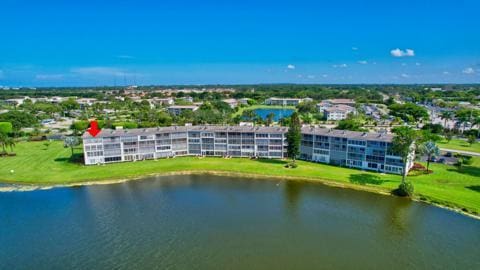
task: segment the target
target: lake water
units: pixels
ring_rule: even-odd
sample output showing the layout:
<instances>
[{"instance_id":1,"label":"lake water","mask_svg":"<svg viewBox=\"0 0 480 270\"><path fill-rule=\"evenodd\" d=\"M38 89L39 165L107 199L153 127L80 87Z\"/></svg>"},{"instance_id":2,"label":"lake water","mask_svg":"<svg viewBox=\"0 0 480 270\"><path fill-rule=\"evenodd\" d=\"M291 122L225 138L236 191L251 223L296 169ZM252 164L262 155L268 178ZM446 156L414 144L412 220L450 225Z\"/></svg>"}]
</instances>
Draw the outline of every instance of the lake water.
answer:
<instances>
[{"instance_id":1,"label":"lake water","mask_svg":"<svg viewBox=\"0 0 480 270\"><path fill-rule=\"evenodd\" d=\"M293 115L294 110L292 109L279 109L262 108L258 109L255 109L254 112L264 120L268 118L266 117L271 113L275 114L273 119L276 123L277 122L281 119L286 117L290 117L292 113Z\"/></svg>"},{"instance_id":2,"label":"lake water","mask_svg":"<svg viewBox=\"0 0 480 270\"><path fill-rule=\"evenodd\" d=\"M0 269L480 269L480 221L439 208L398 198L324 186L319 184L287 181L272 181L212 176L170 176L118 184L21 192L0 193Z\"/></svg>"}]
</instances>

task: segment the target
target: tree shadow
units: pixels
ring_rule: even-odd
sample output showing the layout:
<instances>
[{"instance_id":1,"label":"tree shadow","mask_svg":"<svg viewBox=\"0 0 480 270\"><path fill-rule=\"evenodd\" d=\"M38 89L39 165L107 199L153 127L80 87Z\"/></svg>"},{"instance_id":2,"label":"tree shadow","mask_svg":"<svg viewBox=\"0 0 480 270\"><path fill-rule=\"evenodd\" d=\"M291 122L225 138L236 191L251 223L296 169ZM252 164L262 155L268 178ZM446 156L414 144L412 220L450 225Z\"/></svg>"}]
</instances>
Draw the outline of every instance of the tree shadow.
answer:
<instances>
[{"instance_id":1,"label":"tree shadow","mask_svg":"<svg viewBox=\"0 0 480 270\"><path fill-rule=\"evenodd\" d=\"M84 162L84 158L83 153L74 153L72 156L68 157L63 157L55 158L54 161L57 162L72 163L79 164L83 164Z\"/></svg>"},{"instance_id":2,"label":"tree shadow","mask_svg":"<svg viewBox=\"0 0 480 270\"><path fill-rule=\"evenodd\" d=\"M480 185L475 185L471 186L467 186L466 188L477 192L480 192Z\"/></svg>"},{"instance_id":3,"label":"tree shadow","mask_svg":"<svg viewBox=\"0 0 480 270\"><path fill-rule=\"evenodd\" d=\"M480 177L480 167L468 166L464 166L459 169L457 168L446 169L448 170L446 171L455 172L472 176L479 177Z\"/></svg>"},{"instance_id":4,"label":"tree shadow","mask_svg":"<svg viewBox=\"0 0 480 270\"><path fill-rule=\"evenodd\" d=\"M386 182L386 180L382 180L379 176L370 174L362 173L364 174L354 174L349 177L350 182L353 183L363 185L369 184L374 185L379 185L385 182Z\"/></svg>"},{"instance_id":5,"label":"tree shadow","mask_svg":"<svg viewBox=\"0 0 480 270\"><path fill-rule=\"evenodd\" d=\"M277 159L273 159L262 158L255 160L262 163L273 164L281 164L283 165L288 163L288 161Z\"/></svg>"}]
</instances>

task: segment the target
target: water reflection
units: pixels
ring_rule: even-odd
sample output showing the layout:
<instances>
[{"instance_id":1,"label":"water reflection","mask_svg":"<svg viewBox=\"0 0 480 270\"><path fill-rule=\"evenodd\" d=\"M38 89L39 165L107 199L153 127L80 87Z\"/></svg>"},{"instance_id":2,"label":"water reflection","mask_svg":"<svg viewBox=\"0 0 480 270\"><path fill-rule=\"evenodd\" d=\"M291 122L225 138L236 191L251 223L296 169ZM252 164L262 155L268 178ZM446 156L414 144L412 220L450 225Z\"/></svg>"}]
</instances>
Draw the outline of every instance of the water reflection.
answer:
<instances>
[{"instance_id":1,"label":"water reflection","mask_svg":"<svg viewBox=\"0 0 480 270\"><path fill-rule=\"evenodd\" d=\"M135 181L111 185L0 194L0 247L9 247L0 249L0 269L86 269L139 268L218 269L253 269L257 268L306 269L318 268L365 269L446 268L479 269L480 222L445 210L399 198L325 186L309 182L247 179L234 177L196 176L154 177L144 181Z\"/></svg>"}]
</instances>

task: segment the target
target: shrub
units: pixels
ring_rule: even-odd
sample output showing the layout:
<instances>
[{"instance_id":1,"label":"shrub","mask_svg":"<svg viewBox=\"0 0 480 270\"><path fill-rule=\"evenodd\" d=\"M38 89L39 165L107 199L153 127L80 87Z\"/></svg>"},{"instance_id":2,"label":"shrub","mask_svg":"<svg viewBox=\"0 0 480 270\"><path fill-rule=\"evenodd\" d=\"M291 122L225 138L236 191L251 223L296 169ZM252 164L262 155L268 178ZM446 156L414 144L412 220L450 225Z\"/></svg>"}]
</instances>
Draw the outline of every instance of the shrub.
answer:
<instances>
[{"instance_id":1,"label":"shrub","mask_svg":"<svg viewBox=\"0 0 480 270\"><path fill-rule=\"evenodd\" d=\"M290 162L286 164L285 167L288 168L297 168L298 166L298 164L294 162Z\"/></svg>"},{"instance_id":2,"label":"shrub","mask_svg":"<svg viewBox=\"0 0 480 270\"><path fill-rule=\"evenodd\" d=\"M426 170L426 167L419 163L414 163L414 164L411 169L412 170Z\"/></svg>"},{"instance_id":3,"label":"shrub","mask_svg":"<svg viewBox=\"0 0 480 270\"><path fill-rule=\"evenodd\" d=\"M414 191L414 187L412 183L409 181L405 181L405 182L400 184L399 186L394 192L396 195L404 197L408 197L412 196Z\"/></svg>"}]
</instances>

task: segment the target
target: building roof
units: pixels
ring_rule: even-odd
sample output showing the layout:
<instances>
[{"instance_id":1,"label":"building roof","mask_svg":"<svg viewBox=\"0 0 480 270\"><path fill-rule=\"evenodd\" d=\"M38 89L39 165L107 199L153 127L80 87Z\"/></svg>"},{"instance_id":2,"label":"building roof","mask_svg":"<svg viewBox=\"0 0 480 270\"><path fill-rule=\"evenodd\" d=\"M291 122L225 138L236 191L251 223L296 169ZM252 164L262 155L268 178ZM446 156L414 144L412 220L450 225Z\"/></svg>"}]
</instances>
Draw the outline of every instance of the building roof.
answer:
<instances>
[{"instance_id":1,"label":"building roof","mask_svg":"<svg viewBox=\"0 0 480 270\"><path fill-rule=\"evenodd\" d=\"M175 126L139 129L102 129L100 133L95 138L126 136L153 135L153 134L169 132L186 132L190 131L211 132L245 132L268 133L286 133L289 129L286 127L263 127L255 126L257 127L245 126L228 126L207 125L203 126ZM393 134L349 131L314 127L302 127L301 131L305 134L320 135L337 137L361 140L369 140L376 141L391 142L393 138ZM87 131L82 136L84 139L93 138Z\"/></svg>"},{"instance_id":2,"label":"building roof","mask_svg":"<svg viewBox=\"0 0 480 270\"><path fill-rule=\"evenodd\" d=\"M294 100L298 101L305 100L302 98L284 98L273 97L266 99L269 100Z\"/></svg>"},{"instance_id":3,"label":"building roof","mask_svg":"<svg viewBox=\"0 0 480 270\"><path fill-rule=\"evenodd\" d=\"M331 107L325 108L325 111L330 112L337 112L339 111L344 112L348 112L353 111L356 109L352 107L347 105L341 104L337 105L335 105Z\"/></svg>"},{"instance_id":4,"label":"building roof","mask_svg":"<svg viewBox=\"0 0 480 270\"><path fill-rule=\"evenodd\" d=\"M168 109L196 109L199 107L195 105L171 105L173 106L169 106Z\"/></svg>"},{"instance_id":5,"label":"building roof","mask_svg":"<svg viewBox=\"0 0 480 270\"><path fill-rule=\"evenodd\" d=\"M358 140L367 140L376 141L391 142L393 138L393 134L382 133L370 132L362 132L342 130L330 129L325 128L309 127L303 127L301 132L305 134L320 135L338 137L351 139Z\"/></svg>"},{"instance_id":6,"label":"building roof","mask_svg":"<svg viewBox=\"0 0 480 270\"><path fill-rule=\"evenodd\" d=\"M356 102L352 99L331 99L327 101L331 102L329 103L336 104L353 104Z\"/></svg>"}]
</instances>

